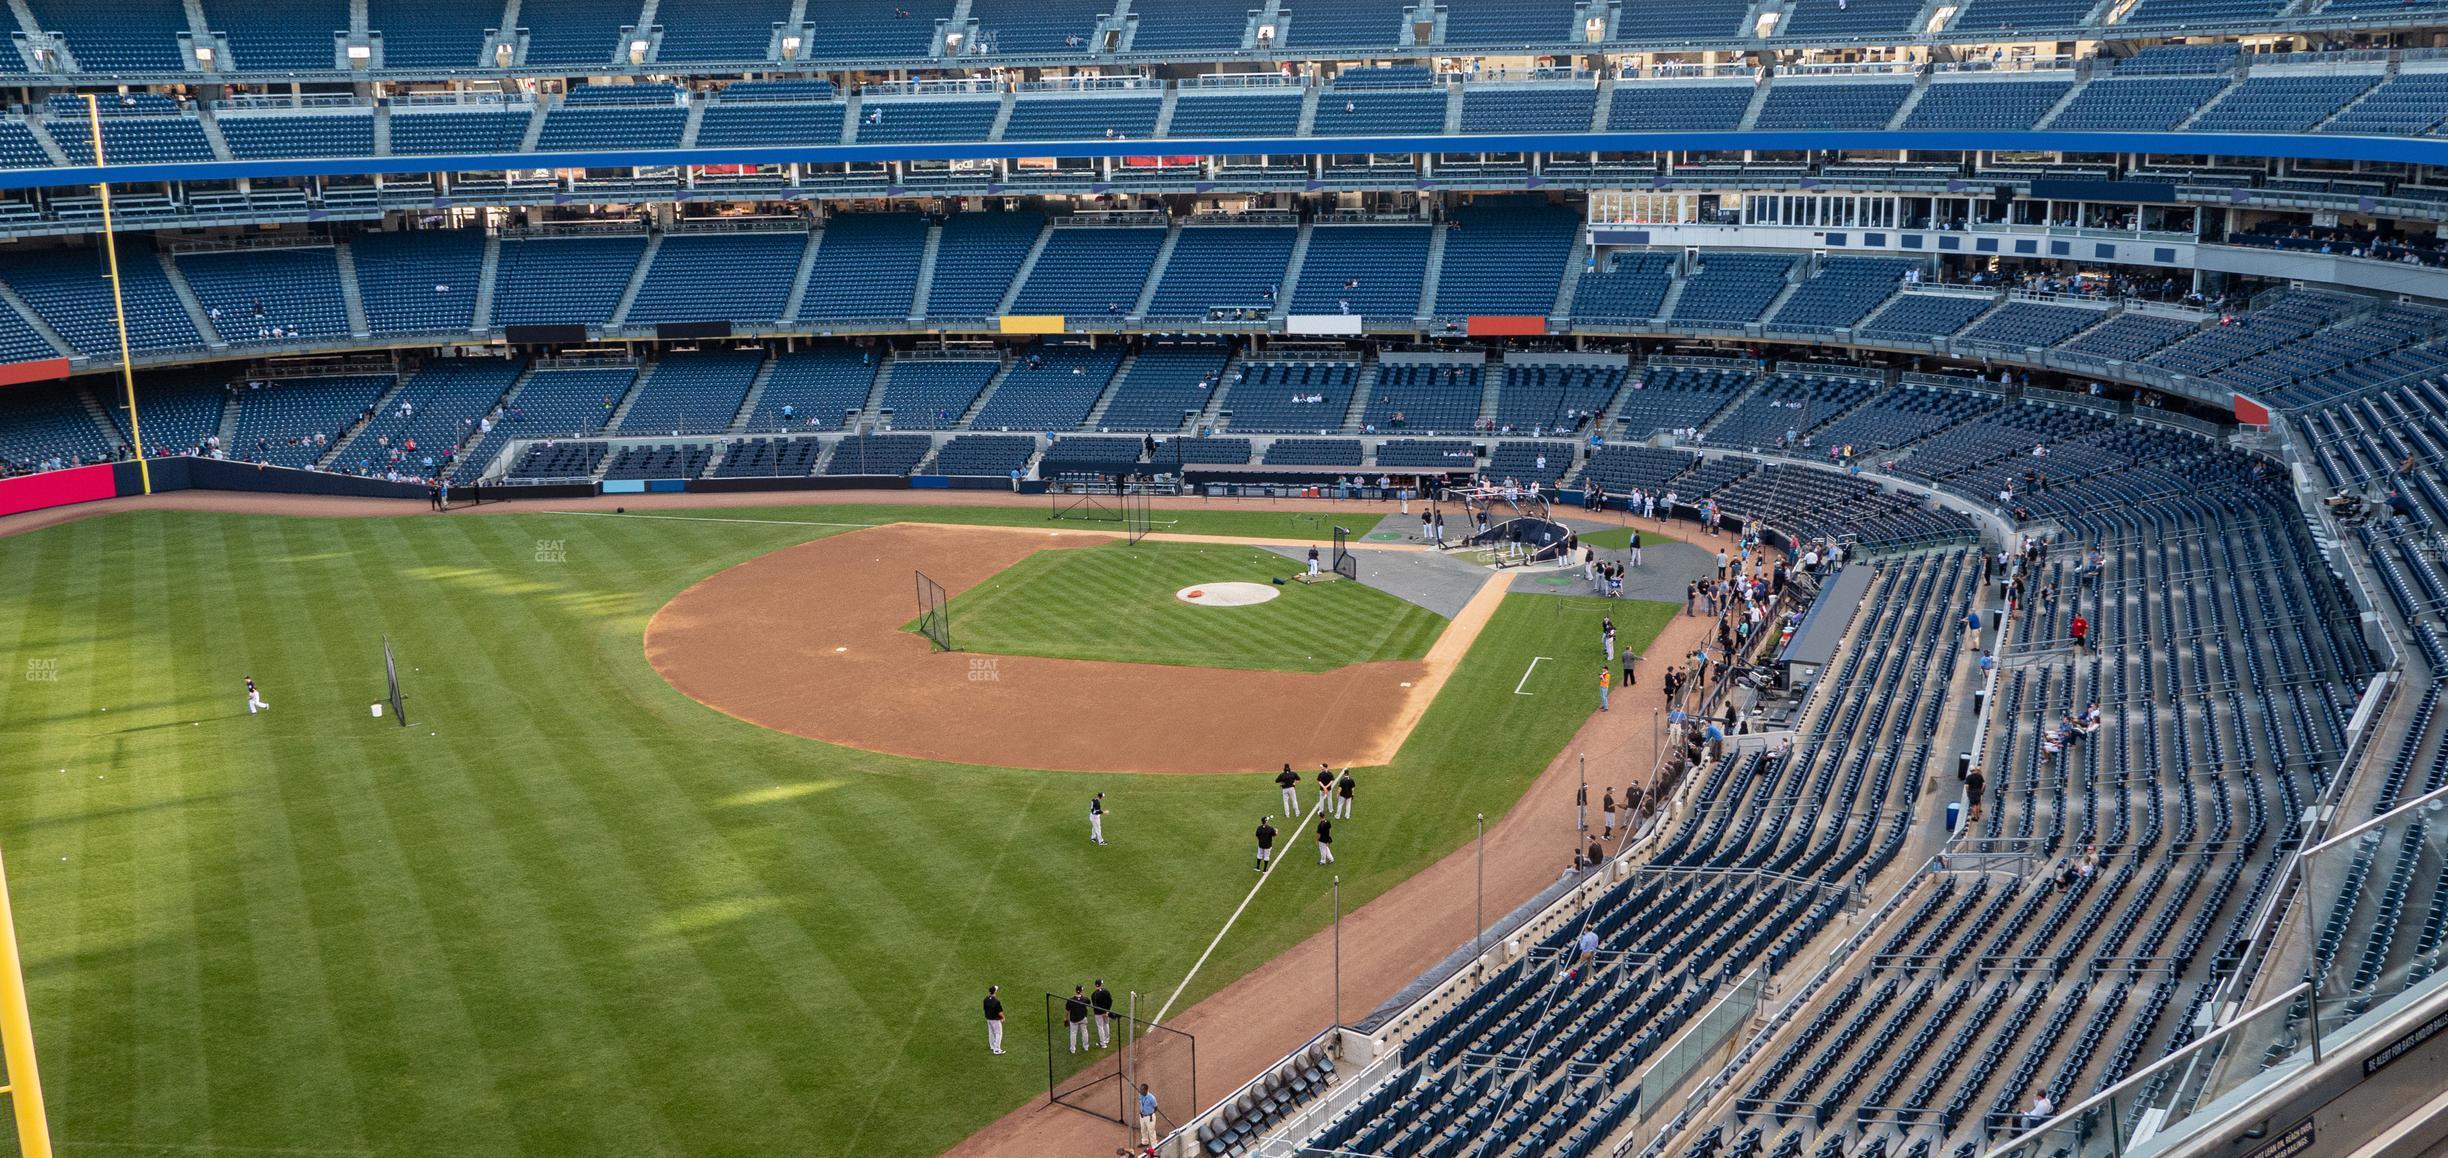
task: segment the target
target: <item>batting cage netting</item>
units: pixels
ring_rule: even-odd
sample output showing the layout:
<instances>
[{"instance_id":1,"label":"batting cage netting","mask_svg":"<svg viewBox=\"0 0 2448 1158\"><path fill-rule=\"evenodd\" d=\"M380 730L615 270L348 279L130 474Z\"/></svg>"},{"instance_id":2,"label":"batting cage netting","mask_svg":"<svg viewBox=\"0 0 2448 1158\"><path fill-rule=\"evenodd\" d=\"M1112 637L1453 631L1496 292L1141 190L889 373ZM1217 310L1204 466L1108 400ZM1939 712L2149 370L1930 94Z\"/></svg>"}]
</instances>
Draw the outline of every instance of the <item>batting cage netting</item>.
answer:
<instances>
[{"instance_id":1,"label":"batting cage netting","mask_svg":"<svg viewBox=\"0 0 2448 1158\"><path fill-rule=\"evenodd\" d=\"M932 580L921 571L914 571L916 595L919 610L918 625L920 632L931 640L937 651L954 651L951 635L948 601L943 587Z\"/></svg>"},{"instance_id":2,"label":"batting cage netting","mask_svg":"<svg viewBox=\"0 0 2448 1158\"><path fill-rule=\"evenodd\" d=\"M1158 1101L1158 1136L1169 1134L1198 1112L1195 1036L1136 1017L1122 1009L1113 1010L1101 1029L1092 1010L1075 1032L1066 1012L1070 999L1050 992L1046 996L1047 1077L1049 1101L1113 1122L1136 1134L1139 1088L1143 1083Z\"/></svg>"},{"instance_id":3,"label":"batting cage netting","mask_svg":"<svg viewBox=\"0 0 2448 1158\"><path fill-rule=\"evenodd\" d=\"M1125 486L1120 497L1126 533L1127 542L1132 545L1138 544L1149 534L1152 527L1152 507L1151 496L1143 490L1135 487Z\"/></svg>"},{"instance_id":4,"label":"batting cage netting","mask_svg":"<svg viewBox=\"0 0 2448 1158\"><path fill-rule=\"evenodd\" d=\"M1332 528L1332 571L1346 580L1358 581L1356 557L1348 550L1348 540L1351 533L1347 528L1336 526Z\"/></svg>"}]
</instances>

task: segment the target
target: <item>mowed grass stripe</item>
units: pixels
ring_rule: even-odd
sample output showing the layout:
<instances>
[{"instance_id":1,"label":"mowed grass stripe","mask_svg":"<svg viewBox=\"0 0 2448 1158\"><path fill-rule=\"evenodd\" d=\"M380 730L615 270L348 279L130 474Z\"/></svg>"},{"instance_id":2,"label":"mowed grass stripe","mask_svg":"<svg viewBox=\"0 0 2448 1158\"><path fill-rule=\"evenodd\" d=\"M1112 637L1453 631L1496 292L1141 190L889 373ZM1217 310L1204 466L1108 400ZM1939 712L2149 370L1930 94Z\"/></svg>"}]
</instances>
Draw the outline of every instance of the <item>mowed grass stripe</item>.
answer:
<instances>
[{"instance_id":1,"label":"mowed grass stripe","mask_svg":"<svg viewBox=\"0 0 2448 1158\"><path fill-rule=\"evenodd\" d=\"M1036 552L951 601L953 639L960 649L985 653L1209 667L1315 672L1361 663L1422 657L1445 625L1443 616L1355 582L1283 583L1273 601L1241 607L1199 606L1175 597L1182 589L1220 582L1271 584L1306 569L1304 562L1257 548L1230 545L1145 542Z\"/></svg>"},{"instance_id":2,"label":"mowed grass stripe","mask_svg":"<svg viewBox=\"0 0 2448 1158\"><path fill-rule=\"evenodd\" d=\"M1116 991L1168 992L1246 888L1248 830L1276 801L1267 778L1076 775L936 764L850 752L747 726L685 699L642 661L645 618L695 578L831 529L517 514L476 519L282 521L165 513L106 517L0 542L0 568L58 556L89 568L72 583L34 582L0 594L0 625L56 622L116 673L130 723L208 721L111 737L46 720L21 693L0 693L0 766L108 772L179 765L181 789L118 798L21 774L0 791L0 839L41 850L16 881L59 1137L96 1153L197 1144L385 1154L786 1153L933 1154L1043 1090L1041 994L1104 977ZM1449 710L1502 725L1500 736L1457 726L1383 770L1364 770L1360 813L1343 834L1348 906L1466 841L1471 807L1499 814L1591 705L1579 681L1554 713L1513 714L1514 652L1596 645L1590 623L1513 623L1524 597L1499 611L1492 674ZM186 1006L168 1010L206 1038L190 1079L149 1087L135 1061L152 1009L130 1001L137 955L180 925L141 926L130 913L190 915ZM1285 947L1326 918L1322 877L1245 916L1202 986ZM417 729L369 718L383 632L398 643ZM986 1058L975 1003L988 980L1012 997L1011 1056ZM102 618L102 589L167 559L156 588ZM263 677L274 714L248 720L231 667ZM1108 791L1110 848L1086 842L1087 798ZM188 880L117 865L131 856L194 858ZM235 922L252 947L225 959L215 945ZM567 563L538 562L535 540L563 539ZM126 1090L167 1101L139 1123ZM163 810L183 811L184 840L164 837ZM127 529L131 518L160 518L151 542Z\"/></svg>"}]
</instances>

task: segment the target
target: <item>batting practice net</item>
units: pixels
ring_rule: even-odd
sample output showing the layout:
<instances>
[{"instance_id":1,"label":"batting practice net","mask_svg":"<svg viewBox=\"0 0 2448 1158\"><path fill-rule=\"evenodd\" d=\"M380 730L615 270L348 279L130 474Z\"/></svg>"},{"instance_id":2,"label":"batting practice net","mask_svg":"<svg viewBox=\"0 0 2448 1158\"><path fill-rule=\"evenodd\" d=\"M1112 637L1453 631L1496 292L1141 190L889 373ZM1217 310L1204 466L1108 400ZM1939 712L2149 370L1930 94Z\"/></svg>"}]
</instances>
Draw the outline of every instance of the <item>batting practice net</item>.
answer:
<instances>
[{"instance_id":1,"label":"batting practice net","mask_svg":"<svg viewBox=\"0 0 2448 1158\"><path fill-rule=\"evenodd\" d=\"M954 650L951 636L948 601L943 587L932 580L921 571L914 571L916 595L919 610L918 627L920 632L932 641L935 649L941 651Z\"/></svg>"},{"instance_id":2,"label":"batting practice net","mask_svg":"<svg viewBox=\"0 0 2448 1158\"><path fill-rule=\"evenodd\" d=\"M1344 579L1356 582L1358 578L1356 557L1348 550L1348 540L1351 533L1347 528L1336 526L1332 528L1332 571Z\"/></svg>"},{"instance_id":3,"label":"batting practice net","mask_svg":"<svg viewBox=\"0 0 2448 1158\"><path fill-rule=\"evenodd\" d=\"M1158 1136L1170 1133L1200 1110L1196 1081L1195 1036L1136 1017L1118 1008L1111 1014L1102 1037L1093 1011L1083 1025L1076 1043L1066 1014L1066 996L1046 993L1047 1091L1051 1102L1110 1121L1129 1131L1136 1132L1138 1088L1144 1082L1159 1101Z\"/></svg>"},{"instance_id":4,"label":"batting practice net","mask_svg":"<svg viewBox=\"0 0 2448 1158\"><path fill-rule=\"evenodd\" d=\"M1122 497L1110 482L1094 482L1068 483L1049 489L1049 520L1122 521L1124 517L1121 505Z\"/></svg>"},{"instance_id":5,"label":"batting practice net","mask_svg":"<svg viewBox=\"0 0 2448 1158\"><path fill-rule=\"evenodd\" d=\"M384 664L387 683L387 699L393 716L402 727L409 725L404 710L404 696L402 692L392 649L386 635L383 639Z\"/></svg>"},{"instance_id":6,"label":"batting practice net","mask_svg":"<svg viewBox=\"0 0 2448 1158\"><path fill-rule=\"evenodd\" d=\"M1143 490L1126 486L1120 496L1120 501L1128 544L1135 545L1141 542L1150 532L1152 525L1152 509L1151 496Z\"/></svg>"}]
</instances>

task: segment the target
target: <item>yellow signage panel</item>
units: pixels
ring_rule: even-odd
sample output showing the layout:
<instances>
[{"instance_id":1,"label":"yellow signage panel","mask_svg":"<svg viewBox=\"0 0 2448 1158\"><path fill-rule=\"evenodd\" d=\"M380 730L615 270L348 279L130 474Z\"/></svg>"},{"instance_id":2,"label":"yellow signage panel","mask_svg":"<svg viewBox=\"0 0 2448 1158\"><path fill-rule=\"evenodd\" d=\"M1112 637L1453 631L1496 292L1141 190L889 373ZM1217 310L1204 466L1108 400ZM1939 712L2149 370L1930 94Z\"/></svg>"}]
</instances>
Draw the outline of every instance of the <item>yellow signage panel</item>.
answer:
<instances>
[{"instance_id":1,"label":"yellow signage panel","mask_svg":"<svg viewBox=\"0 0 2448 1158\"><path fill-rule=\"evenodd\" d=\"M1007 315L1000 317L1000 332L1007 334L1058 334L1064 332L1065 317L1061 315Z\"/></svg>"}]
</instances>

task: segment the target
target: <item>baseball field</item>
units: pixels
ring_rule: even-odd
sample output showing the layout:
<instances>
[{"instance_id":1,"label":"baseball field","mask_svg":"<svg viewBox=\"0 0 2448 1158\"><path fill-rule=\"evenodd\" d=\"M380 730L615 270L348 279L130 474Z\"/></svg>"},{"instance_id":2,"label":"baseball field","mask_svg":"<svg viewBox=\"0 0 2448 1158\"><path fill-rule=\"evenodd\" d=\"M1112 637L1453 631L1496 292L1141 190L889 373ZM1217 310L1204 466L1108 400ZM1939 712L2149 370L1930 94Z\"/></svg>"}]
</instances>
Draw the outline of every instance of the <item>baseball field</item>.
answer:
<instances>
[{"instance_id":1,"label":"baseball field","mask_svg":"<svg viewBox=\"0 0 2448 1158\"><path fill-rule=\"evenodd\" d=\"M686 694L648 659L649 626L674 626L684 594L766 574L768 596L690 638L765 685L826 689L812 719L864 710L822 668L848 586L764 568L863 554L904 594L909 565L887 556L902 519L977 525L923 533L1011 545L953 593L963 653L1215 668L1219 677L1327 679L1427 660L1450 633L1447 618L1357 584L1298 588L1257 607L1199 608L1170 599L1186 584L1291 573L1295 560L1244 544L1150 543L1038 551L1043 509L844 506L635 515L528 513L349 519L148 511L104 515L0 540L0 635L10 668L0 689L0 821L55 1136L63 1152L94 1154L935 1154L1045 1090L1038 995L1102 978L1118 992L1170 993L1251 889L1250 828L1279 804L1269 775L1042 771L1026 734L999 761L945 762L832 743L748 720L759 709ZM1612 612L1628 646L1644 647L1676 611L1670 605L1504 594L1384 767L1360 769L1360 810L1336 832L1345 908L1364 903L1470 839L1473 814L1502 815L1591 713L1596 616ZM1181 999L1193 1003L1328 923L1327 875L1295 847ZM1314 515L1169 512L1172 533L1307 542L1325 534ZM1134 705L1102 697L1041 722L1045 732L1129 737ZM987 1055L977 1005L988 982L1003 984L1015 1017L1008 1056ZM412 727L373 717L384 637L396 648ZM856 646L914 645L902 602ZM907 697L959 730L963 689L938 702L913 684ZM1087 841L1087 800L1102 791L1110 846ZM271 709L250 717L242 681L252 675Z\"/></svg>"}]
</instances>

